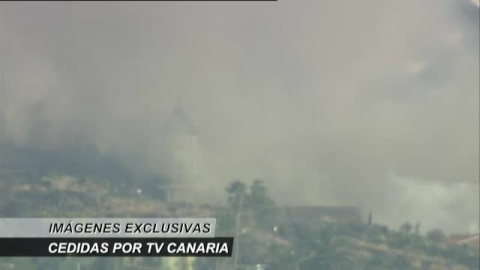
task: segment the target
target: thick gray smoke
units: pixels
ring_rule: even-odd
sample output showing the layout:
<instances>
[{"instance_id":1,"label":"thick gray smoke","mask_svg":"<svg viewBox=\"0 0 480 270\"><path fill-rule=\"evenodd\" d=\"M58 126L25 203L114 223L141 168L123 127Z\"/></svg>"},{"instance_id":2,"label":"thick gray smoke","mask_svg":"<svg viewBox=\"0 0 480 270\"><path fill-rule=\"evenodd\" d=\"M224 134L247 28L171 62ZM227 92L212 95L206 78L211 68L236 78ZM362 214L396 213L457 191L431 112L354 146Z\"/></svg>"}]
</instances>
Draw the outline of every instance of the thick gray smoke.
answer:
<instances>
[{"instance_id":1,"label":"thick gray smoke","mask_svg":"<svg viewBox=\"0 0 480 270\"><path fill-rule=\"evenodd\" d=\"M198 133L203 168L197 180L209 185L217 184L219 192L231 179L266 179L278 202L295 204L355 204L372 211L379 220L395 226L408 220L453 231L478 230L479 208L479 26L478 1L463 0L385 1L288 0L278 2L210 3L0 3L0 29L3 37L0 58L5 77L0 94L0 139L22 145L39 145L50 148L86 143L95 145L100 152L118 155L132 168L155 171L157 167L156 150L152 148L180 93L185 113Z\"/></svg>"}]
</instances>

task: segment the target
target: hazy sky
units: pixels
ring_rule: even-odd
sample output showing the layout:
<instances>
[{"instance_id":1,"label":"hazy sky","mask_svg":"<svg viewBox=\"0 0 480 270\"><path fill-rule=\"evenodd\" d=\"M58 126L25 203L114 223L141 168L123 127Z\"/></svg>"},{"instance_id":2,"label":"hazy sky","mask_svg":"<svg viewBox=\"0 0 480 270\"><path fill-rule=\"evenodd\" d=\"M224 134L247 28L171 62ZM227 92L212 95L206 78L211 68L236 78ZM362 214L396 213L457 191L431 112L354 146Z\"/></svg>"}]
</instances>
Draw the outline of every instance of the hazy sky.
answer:
<instances>
[{"instance_id":1,"label":"hazy sky","mask_svg":"<svg viewBox=\"0 0 480 270\"><path fill-rule=\"evenodd\" d=\"M371 209L378 220L395 226L407 220L452 231L478 230L479 206L479 1L461 0L388 1L282 0L278 2L185 2L136 2L0 3L0 63L6 78L0 91L0 135L2 140L53 148L65 144L75 144L79 139L93 143L102 151L117 153L133 164L132 154L155 171L155 151L150 147L175 104L177 94L181 93L184 110L198 132L204 159L203 176L197 180L224 186L233 179L264 178L280 203L311 204L356 204L366 211Z\"/></svg>"}]
</instances>

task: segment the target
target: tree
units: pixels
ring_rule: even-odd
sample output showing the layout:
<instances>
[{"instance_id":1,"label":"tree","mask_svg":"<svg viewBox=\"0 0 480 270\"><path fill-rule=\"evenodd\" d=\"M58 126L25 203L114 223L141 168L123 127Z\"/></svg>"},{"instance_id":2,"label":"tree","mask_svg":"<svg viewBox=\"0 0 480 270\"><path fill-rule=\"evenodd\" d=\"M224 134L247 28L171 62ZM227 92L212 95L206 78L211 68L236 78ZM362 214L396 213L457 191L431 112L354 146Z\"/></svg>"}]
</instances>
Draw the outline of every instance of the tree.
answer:
<instances>
[{"instance_id":1,"label":"tree","mask_svg":"<svg viewBox=\"0 0 480 270\"><path fill-rule=\"evenodd\" d=\"M261 180L254 180L250 188L249 201L249 206L253 208L253 209L257 209L259 208L263 209L271 207L274 205L274 200L269 197L267 189L263 181Z\"/></svg>"},{"instance_id":2,"label":"tree","mask_svg":"<svg viewBox=\"0 0 480 270\"><path fill-rule=\"evenodd\" d=\"M271 211L275 204L274 200L268 195L267 189L263 181L259 180L255 180L252 184L250 188L250 193L247 197L246 206L252 213L254 218L255 218L256 224L266 228L270 225L269 218L271 217L272 211Z\"/></svg>"},{"instance_id":3,"label":"tree","mask_svg":"<svg viewBox=\"0 0 480 270\"><path fill-rule=\"evenodd\" d=\"M237 211L244 208L245 198L246 196L247 186L244 182L237 180L232 183L227 189L228 197L228 203L231 207Z\"/></svg>"},{"instance_id":4,"label":"tree","mask_svg":"<svg viewBox=\"0 0 480 270\"><path fill-rule=\"evenodd\" d=\"M319 238L315 242L314 246L309 247L314 251L300 263L301 269L311 270L315 269L328 270L333 269L337 270L346 269L351 269L351 255L345 242L336 236L336 228L330 224L325 227L321 228Z\"/></svg>"},{"instance_id":5,"label":"tree","mask_svg":"<svg viewBox=\"0 0 480 270\"><path fill-rule=\"evenodd\" d=\"M429 231L426 236L427 245L427 249L430 253L436 255L434 256L438 256L442 248L444 248L446 244L446 236L443 231L436 229Z\"/></svg>"},{"instance_id":6,"label":"tree","mask_svg":"<svg viewBox=\"0 0 480 270\"><path fill-rule=\"evenodd\" d=\"M413 228L412 224L411 224L408 222L407 222L401 225L401 231L405 232L407 235L411 233L409 232L411 232Z\"/></svg>"},{"instance_id":7,"label":"tree","mask_svg":"<svg viewBox=\"0 0 480 270\"><path fill-rule=\"evenodd\" d=\"M427 239L428 240L434 244L439 244L447 239L446 238L446 237L442 230L435 229L428 232L426 237Z\"/></svg>"},{"instance_id":8,"label":"tree","mask_svg":"<svg viewBox=\"0 0 480 270\"><path fill-rule=\"evenodd\" d=\"M417 236L418 235L420 234L420 230L421 222L417 222L414 228L414 232Z\"/></svg>"},{"instance_id":9,"label":"tree","mask_svg":"<svg viewBox=\"0 0 480 270\"><path fill-rule=\"evenodd\" d=\"M374 270L390 270L392 267L393 262L391 262L389 256L386 255L382 253L378 254L374 254L371 260L368 261L365 269Z\"/></svg>"}]
</instances>

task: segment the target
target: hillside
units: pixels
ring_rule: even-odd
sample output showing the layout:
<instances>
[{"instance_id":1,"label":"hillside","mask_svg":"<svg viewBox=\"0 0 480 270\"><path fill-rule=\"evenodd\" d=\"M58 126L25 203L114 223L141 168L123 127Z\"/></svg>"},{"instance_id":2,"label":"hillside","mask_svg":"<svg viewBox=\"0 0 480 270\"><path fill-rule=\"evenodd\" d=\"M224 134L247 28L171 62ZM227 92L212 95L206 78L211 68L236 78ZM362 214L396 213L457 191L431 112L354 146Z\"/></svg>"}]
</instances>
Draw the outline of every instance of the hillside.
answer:
<instances>
[{"instance_id":1,"label":"hillside","mask_svg":"<svg viewBox=\"0 0 480 270\"><path fill-rule=\"evenodd\" d=\"M466 245L456 245L451 243L441 231L432 231L422 235L419 224L405 223L398 231L374 223L371 216L366 224L354 209L346 207L335 209L318 207L296 208L278 208L268 195L267 190L261 181L256 181L250 186L240 182L234 183L227 191L228 207L172 203L150 194L145 194L142 188L126 185L115 185L111 182L91 179L79 179L71 176L59 175L49 175L37 181L26 180L22 181L0 181L2 193L0 209L2 216L16 217L20 216L39 217L188 217L217 217L217 235L234 236L235 213L238 205L237 199L240 195L244 198L239 241L240 246L239 261L244 270L250 265L264 265L276 270L343 269L479 269L479 251ZM79 263L88 269L110 269L231 269L232 259L199 259L186 261L182 259L119 259L113 264L107 260L79 259L43 259L39 260L19 259L13 260L5 258L0 261L4 265L11 263L18 265L25 264L21 269L71 269L66 264Z\"/></svg>"}]
</instances>

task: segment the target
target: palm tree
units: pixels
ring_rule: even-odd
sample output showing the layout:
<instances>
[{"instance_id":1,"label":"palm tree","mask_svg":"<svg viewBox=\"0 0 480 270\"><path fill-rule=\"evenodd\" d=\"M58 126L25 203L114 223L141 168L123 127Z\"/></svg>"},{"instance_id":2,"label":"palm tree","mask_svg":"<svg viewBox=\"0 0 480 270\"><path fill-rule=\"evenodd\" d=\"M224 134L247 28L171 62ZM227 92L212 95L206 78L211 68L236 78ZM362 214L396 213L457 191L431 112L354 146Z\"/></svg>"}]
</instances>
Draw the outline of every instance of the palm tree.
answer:
<instances>
[{"instance_id":1,"label":"palm tree","mask_svg":"<svg viewBox=\"0 0 480 270\"><path fill-rule=\"evenodd\" d=\"M240 181L235 181L227 188L228 196L228 201L231 207L235 208L236 214L236 228L235 237L236 247L234 251L235 252L234 257L234 270L237 270L238 265L239 249L239 242L240 218L241 212L244 206L247 187L246 184Z\"/></svg>"}]
</instances>

